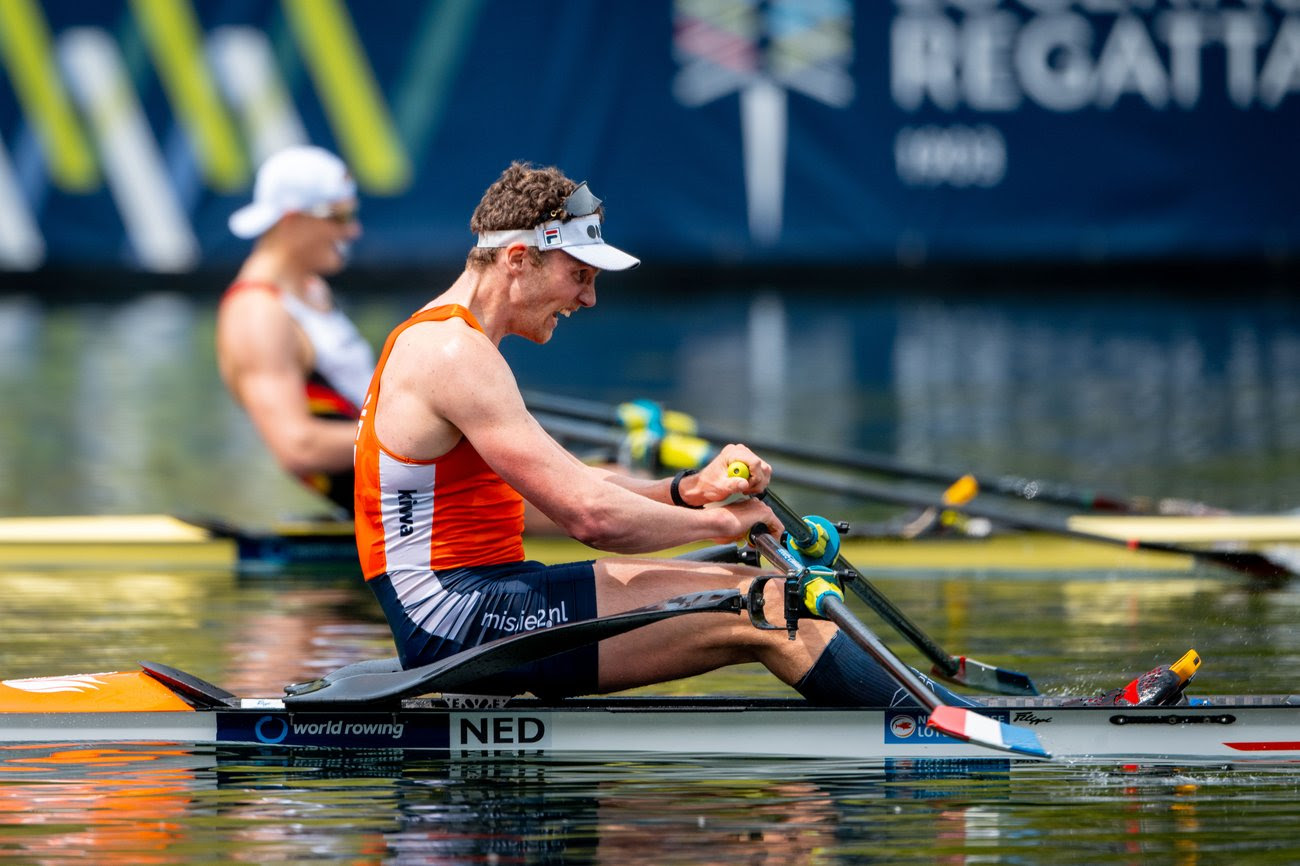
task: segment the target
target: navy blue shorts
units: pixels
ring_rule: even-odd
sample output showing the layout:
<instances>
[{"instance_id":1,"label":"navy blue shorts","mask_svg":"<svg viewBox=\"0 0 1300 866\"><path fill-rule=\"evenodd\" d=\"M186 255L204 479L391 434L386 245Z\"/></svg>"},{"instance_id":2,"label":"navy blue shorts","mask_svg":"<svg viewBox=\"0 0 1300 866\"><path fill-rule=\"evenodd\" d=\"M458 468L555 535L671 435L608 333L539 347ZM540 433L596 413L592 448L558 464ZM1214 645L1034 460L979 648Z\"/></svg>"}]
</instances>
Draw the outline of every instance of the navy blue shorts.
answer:
<instances>
[{"instance_id":1,"label":"navy blue shorts","mask_svg":"<svg viewBox=\"0 0 1300 866\"><path fill-rule=\"evenodd\" d=\"M474 646L506 636L564 623L594 618L597 614L593 563L589 561L548 566L532 561L416 574L383 574L369 581L390 625L404 669L428 664ZM484 679L465 689L466 693L512 695L528 692L549 699L594 693L598 688L598 649L591 644Z\"/></svg>"}]
</instances>

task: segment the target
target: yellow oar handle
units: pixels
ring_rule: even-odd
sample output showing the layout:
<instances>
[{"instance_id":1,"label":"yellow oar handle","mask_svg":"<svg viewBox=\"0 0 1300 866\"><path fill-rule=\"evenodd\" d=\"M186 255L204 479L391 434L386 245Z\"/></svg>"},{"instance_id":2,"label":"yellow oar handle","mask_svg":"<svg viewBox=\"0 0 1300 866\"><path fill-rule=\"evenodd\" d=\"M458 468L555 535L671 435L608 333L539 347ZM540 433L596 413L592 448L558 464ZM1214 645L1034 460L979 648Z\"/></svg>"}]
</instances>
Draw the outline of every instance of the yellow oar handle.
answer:
<instances>
[{"instance_id":1,"label":"yellow oar handle","mask_svg":"<svg viewBox=\"0 0 1300 866\"><path fill-rule=\"evenodd\" d=\"M732 461L727 468L727 475L730 477L737 477L747 479L750 477L749 466L742 461Z\"/></svg>"}]
</instances>

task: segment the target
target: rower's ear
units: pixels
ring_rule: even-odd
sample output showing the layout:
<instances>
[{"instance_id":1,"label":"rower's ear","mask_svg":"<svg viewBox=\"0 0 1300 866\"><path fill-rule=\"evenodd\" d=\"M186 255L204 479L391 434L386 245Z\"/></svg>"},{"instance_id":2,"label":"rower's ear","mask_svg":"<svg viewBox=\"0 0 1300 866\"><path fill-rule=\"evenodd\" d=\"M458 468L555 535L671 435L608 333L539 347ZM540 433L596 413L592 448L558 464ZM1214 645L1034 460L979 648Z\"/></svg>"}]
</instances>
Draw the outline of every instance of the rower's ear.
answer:
<instances>
[{"instance_id":1,"label":"rower's ear","mask_svg":"<svg viewBox=\"0 0 1300 866\"><path fill-rule=\"evenodd\" d=\"M501 253L502 260L512 273L522 271L524 267L525 263L529 261L529 250L528 246L522 243L513 243L504 249Z\"/></svg>"}]
</instances>

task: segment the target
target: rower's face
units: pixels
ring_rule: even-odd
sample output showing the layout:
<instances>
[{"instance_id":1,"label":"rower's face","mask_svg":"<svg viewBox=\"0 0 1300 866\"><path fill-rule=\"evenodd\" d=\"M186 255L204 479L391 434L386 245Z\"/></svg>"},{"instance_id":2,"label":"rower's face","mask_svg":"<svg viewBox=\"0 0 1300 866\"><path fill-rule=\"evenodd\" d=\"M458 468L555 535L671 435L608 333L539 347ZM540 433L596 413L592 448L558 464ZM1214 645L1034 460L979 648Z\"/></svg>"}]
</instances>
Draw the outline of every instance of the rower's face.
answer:
<instances>
[{"instance_id":1,"label":"rower's face","mask_svg":"<svg viewBox=\"0 0 1300 866\"><path fill-rule=\"evenodd\" d=\"M358 212L358 202L354 199L346 199L321 207L295 214L299 254L302 264L315 273L328 275L341 271L347 263L352 243L360 237L362 232Z\"/></svg>"},{"instance_id":2,"label":"rower's face","mask_svg":"<svg viewBox=\"0 0 1300 866\"><path fill-rule=\"evenodd\" d=\"M595 281L600 269L585 264L561 250L543 254L541 264L535 267L530 265L532 273L530 307L535 316L532 333L522 335L539 343L546 343L553 333L561 316L567 317L581 308L594 306L596 302Z\"/></svg>"}]
</instances>

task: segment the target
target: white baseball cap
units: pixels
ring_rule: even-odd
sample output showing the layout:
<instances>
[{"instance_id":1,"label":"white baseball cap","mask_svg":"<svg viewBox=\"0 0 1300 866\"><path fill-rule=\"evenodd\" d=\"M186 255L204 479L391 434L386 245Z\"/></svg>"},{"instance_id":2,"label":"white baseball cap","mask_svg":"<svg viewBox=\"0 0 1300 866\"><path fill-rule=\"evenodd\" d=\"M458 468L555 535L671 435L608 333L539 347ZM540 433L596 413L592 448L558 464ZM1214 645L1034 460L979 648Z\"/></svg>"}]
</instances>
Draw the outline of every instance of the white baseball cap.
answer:
<instances>
[{"instance_id":1,"label":"white baseball cap","mask_svg":"<svg viewBox=\"0 0 1300 866\"><path fill-rule=\"evenodd\" d=\"M578 260L603 270L618 271L634 268L640 264L639 259L605 242L603 238L600 216L595 212L602 201L591 194L584 181L565 200L565 210L570 218L550 220L532 228L481 232L476 245L480 248L499 248L519 243L545 250L561 249Z\"/></svg>"},{"instance_id":2,"label":"white baseball cap","mask_svg":"<svg viewBox=\"0 0 1300 866\"><path fill-rule=\"evenodd\" d=\"M356 185L345 164L334 154L316 146L293 146L280 151L268 158L258 170L254 187L253 201L231 215L228 224L232 233L241 238L253 238L261 235L277 223L286 214L305 211L356 197Z\"/></svg>"}]
</instances>

